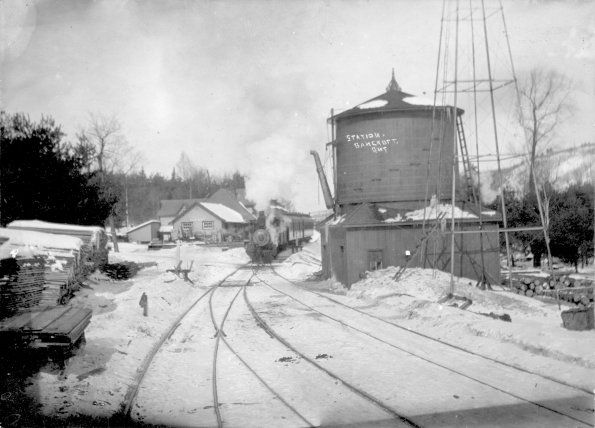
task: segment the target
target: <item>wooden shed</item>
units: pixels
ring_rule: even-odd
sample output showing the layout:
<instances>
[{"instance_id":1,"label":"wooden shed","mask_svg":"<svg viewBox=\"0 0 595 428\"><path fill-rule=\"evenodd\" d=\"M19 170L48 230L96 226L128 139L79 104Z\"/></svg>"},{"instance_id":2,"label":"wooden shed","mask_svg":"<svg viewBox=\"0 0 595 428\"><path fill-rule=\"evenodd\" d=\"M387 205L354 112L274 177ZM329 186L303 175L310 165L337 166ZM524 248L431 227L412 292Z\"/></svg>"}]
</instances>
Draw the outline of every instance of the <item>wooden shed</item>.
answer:
<instances>
[{"instance_id":1,"label":"wooden shed","mask_svg":"<svg viewBox=\"0 0 595 428\"><path fill-rule=\"evenodd\" d=\"M333 277L344 285L349 286L364 277L366 272L393 266L403 266L411 259L409 266L433 268L450 273L450 218L445 217L438 225L430 214L425 223L419 217L423 210L397 209L377 204L360 204L349 213L329 221L320 228L321 233L323 274L328 278ZM477 231L479 217L471 211L458 208L455 214L456 228L454 275L480 280L483 273L491 284L499 283L500 279L498 221L499 217L494 213L482 215L482 236L478 233L465 233L465 231ZM442 211L448 213L448 208L444 205ZM423 247L418 244L424 240Z\"/></svg>"},{"instance_id":2,"label":"wooden shed","mask_svg":"<svg viewBox=\"0 0 595 428\"><path fill-rule=\"evenodd\" d=\"M153 239L157 239L159 235L159 229L161 224L159 220L150 220L128 230L127 235L129 242L148 243L152 241Z\"/></svg>"}]
</instances>

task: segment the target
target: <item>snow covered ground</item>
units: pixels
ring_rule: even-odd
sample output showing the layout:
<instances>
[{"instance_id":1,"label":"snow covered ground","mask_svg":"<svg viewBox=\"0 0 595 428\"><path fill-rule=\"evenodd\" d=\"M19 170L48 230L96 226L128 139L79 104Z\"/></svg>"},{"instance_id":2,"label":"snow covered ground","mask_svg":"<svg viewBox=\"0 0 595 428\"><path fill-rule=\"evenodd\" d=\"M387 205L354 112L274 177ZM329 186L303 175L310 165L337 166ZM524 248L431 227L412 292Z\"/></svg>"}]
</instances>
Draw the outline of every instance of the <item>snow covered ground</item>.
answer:
<instances>
[{"instance_id":1,"label":"snow covered ground","mask_svg":"<svg viewBox=\"0 0 595 428\"><path fill-rule=\"evenodd\" d=\"M313 283L309 282L300 283L305 288L327 293L335 300L383 318L407 328L501 361L516 365L588 390L595 390L595 330L585 331L569 331L562 327L561 311L571 307L563 301L561 310L553 300L545 298L540 300L508 292L502 288L492 291L485 291L475 287L470 279L456 278L455 295L471 299L472 303L465 311L451 305L457 300L450 300L443 304L437 302L449 292L450 275L436 270L415 268L407 269L397 283L393 279L398 268L391 267L378 271L368 273L368 277L356 283L348 290L338 283L331 280ZM288 279L293 279L291 265L299 266L298 272L304 278L314 273L320 266L309 257L316 252L316 248L305 248L304 254L296 254L276 270ZM489 317L490 313L510 316L511 323Z\"/></svg>"},{"instance_id":2,"label":"snow covered ground","mask_svg":"<svg viewBox=\"0 0 595 428\"><path fill-rule=\"evenodd\" d=\"M393 281L395 267L373 272L347 290L331 280L313 281L321 268L319 237L273 269L293 284L266 270L241 270L230 285L213 293L214 318L220 324L232 299L236 298L223 329L227 336L219 344L217 371L220 411L226 426L287 426L322 425L393 426L404 421L394 417L402 414L423 426L493 425L500 426L576 426L593 420L592 391L595 386L595 331L577 332L563 329L557 304L502 291L482 291L472 286L470 280L457 279L455 294L473 300L466 311L449 305L458 300L437 303L447 292L450 276L433 270L408 269L398 282ZM208 288L249 260L241 247L226 251L213 247L186 245L179 249L184 268L193 259L192 285L165 271L175 266L178 249L148 251L144 245L122 244L120 254L110 254L111 261L134 261L146 265L131 281L111 281L100 274L93 275L71 303L93 308L93 319L86 331L86 343L62 371L44 370L33 377L29 391L47 415L67 417L79 414L108 418L118 411L146 356L178 316ZM167 425L216 426L212 386L213 353L217 341L206 297L169 337L157 355L140 389L132 414L133 420ZM251 315L250 303L261 317L296 350L274 340ZM138 301L144 292L149 298L149 316L144 318ZM253 280L244 297L237 287L249 278ZM481 314L509 314L511 323ZM340 382L320 370L337 375ZM244 359L235 358L232 349ZM545 410L533 403L544 403Z\"/></svg>"},{"instance_id":3,"label":"snow covered ground","mask_svg":"<svg viewBox=\"0 0 595 428\"><path fill-rule=\"evenodd\" d=\"M181 245L180 258L185 268L194 260L192 271L189 276L194 286L166 270L175 268L177 257L177 248L149 251L146 245L120 244L120 253L110 253L110 262L127 260L142 263L156 263L143 269L130 281L113 281L101 274L93 274L71 302L72 305L93 308L93 319L85 331L86 343L80 352L70 359L64 371L40 372L33 380L28 392L42 405L41 411L48 415L70 416L80 414L102 417L108 417L118 411L128 386L134 379L137 369L153 345L182 311L210 286L249 260L242 247L225 251L220 248L189 245ZM144 317L139 301L144 292L148 296L149 316Z\"/></svg>"}]
</instances>

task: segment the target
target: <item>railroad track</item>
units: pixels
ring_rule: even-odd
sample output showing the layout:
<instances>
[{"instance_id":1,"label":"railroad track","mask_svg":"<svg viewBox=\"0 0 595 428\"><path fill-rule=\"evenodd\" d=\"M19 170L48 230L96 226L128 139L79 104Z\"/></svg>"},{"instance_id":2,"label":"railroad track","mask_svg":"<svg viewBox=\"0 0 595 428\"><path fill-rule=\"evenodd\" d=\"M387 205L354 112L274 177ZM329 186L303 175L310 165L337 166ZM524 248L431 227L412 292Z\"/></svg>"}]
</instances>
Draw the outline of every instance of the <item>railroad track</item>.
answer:
<instances>
[{"instance_id":1,"label":"railroad track","mask_svg":"<svg viewBox=\"0 0 595 428\"><path fill-rule=\"evenodd\" d=\"M227 335L224 330L224 326L230 311L241 291L246 292L246 288L254 275L254 272L244 285L240 286L227 306L221 320L217 322L213 305L213 298L215 291L209 296L209 310L212 323L215 330L215 337L216 339L213 356L212 385L214 405L216 414L218 427L224 427L224 422L220 410L220 405L218 397L217 375L219 342L223 341L227 348L258 381L277 399L287 408L293 413L307 426L314 426L263 379L242 357L226 339Z\"/></svg>"},{"instance_id":2,"label":"railroad track","mask_svg":"<svg viewBox=\"0 0 595 428\"><path fill-rule=\"evenodd\" d=\"M167 331L163 333L144 360L133 383L129 386L122 405L122 413L124 417L124 423L129 423L133 421L132 410L146 375L151 370L153 362L157 354L163 349L165 344L173 335L181 324L192 314L194 309L199 309L198 304L208 296L208 310L212 326L214 330L214 342L211 362L212 366L211 373L211 388L213 404L212 406L218 427L224 427L224 418L220 409L222 404L219 399L218 374L220 342L224 343L226 347L249 372L264 386L266 390L299 419L299 426L316 426L310 422L265 381L242 357L232 346L227 339L224 329L227 318L240 292L245 289L254 275L253 272L247 280L233 280L233 276L243 269L240 267L202 294L180 315L171 324ZM220 306L224 311L222 316L218 317L216 307L213 303L216 292L226 288L237 288L237 292L233 293L231 300ZM141 413L137 413L136 417L141 417Z\"/></svg>"},{"instance_id":3,"label":"railroad track","mask_svg":"<svg viewBox=\"0 0 595 428\"><path fill-rule=\"evenodd\" d=\"M201 301L218 287L243 268L239 267L205 292L198 297L188 308L173 321L168 329L164 332L153 346L141 364L137 371L137 375L132 384L128 388L121 406L124 417L130 421L132 408L138 394L141 385L156 355L163 346L166 341L171 337L180 325L182 321L197 305Z\"/></svg>"},{"instance_id":4,"label":"railroad track","mask_svg":"<svg viewBox=\"0 0 595 428\"><path fill-rule=\"evenodd\" d=\"M375 422L382 421L378 426L400 426L419 427L414 423L394 410L383 405L380 401L326 369L315 361L293 347L282 337L274 332L260 316L251 304L247 294L247 288L245 285L235 293L227 305L220 322L217 322L212 303L210 305L211 318L217 342L222 340L226 346L235 356L258 380L267 390L299 419L299 426L321 426L320 422L314 422L296 408L298 406L309 407L297 402L297 406L293 405L279 393L275 389L272 385L261 377L255 368L241 356L228 340L228 336L223 329L228 316L240 292L243 292L244 300L247 309L257 325L269 336L265 337L275 339L281 347L292 352L302 360L308 362L313 369L309 371L309 383L323 389L325 383L320 380L320 373L327 375L329 380L325 384L332 384L335 389L340 385L368 404L364 406L377 408L374 413ZM216 409L219 405L218 399L217 372L217 351L215 351L213 362L213 393ZM217 423L220 428L225 425L223 418L218 411ZM277 385L291 383L291 378L285 378L281 381L277 379ZM249 341L259 343L259 338L251 337ZM280 373L273 373L273 378L283 377ZM208 300L212 302L216 292L213 292ZM231 330L234 334L230 333L231 337L237 337L236 330ZM308 377L302 370L299 377ZM260 343L266 346L266 342L260 339ZM394 419L396 421L386 423L387 417L389 421ZM325 410L323 405L323 409L318 411L323 414ZM255 270L253 276L259 271ZM297 391L299 396L302 391ZM214 349L218 349L217 343Z\"/></svg>"},{"instance_id":5,"label":"railroad track","mask_svg":"<svg viewBox=\"0 0 595 428\"><path fill-rule=\"evenodd\" d=\"M420 427L416 423L399 413L395 410L381 402L378 398L372 396L324 367L305 354L301 352L275 331L257 312L251 303L247 295L246 289L244 287L244 299L252 315L259 326L269 334L269 336L275 339L303 359L333 379L339 382L351 391L373 404L397 420L411 427Z\"/></svg>"},{"instance_id":6,"label":"railroad track","mask_svg":"<svg viewBox=\"0 0 595 428\"><path fill-rule=\"evenodd\" d=\"M478 353L471 351L467 349L414 330L408 328L380 317L354 307L348 305L324 294L308 289L300 284L285 277L280 274L271 265L271 271L277 276L302 290L315 295L342 307L356 312L360 314L383 323L423 338L465 353L497 364L506 367L535 376L554 383L572 388L580 392L595 396L593 391L585 388L562 381L562 380L526 369L517 365L512 364Z\"/></svg>"},{"instance_id":7,"label":"railroad track","mask_svg":"<svg viewBox=\"0 0 595 428\"><path fill-rule=\"evenodd\" d=\"M562 410L554 405L533 400L525 394L514 393L507 388L500 387L456 368L450 367L420 352L412 351L383 338L371 331L360 328L354 323L322 311L265 281L259 276L261 282L274 291L283 295L314 312L343 326L351 329L389 347L393 348L438 367L446 370L499 392L510 396L527 404L540 408L569 419L582 425L591 426L592 414L590 417L570 406ZM580 394L590 396L592 401L592 394L574 386L553 380L525 370L520 370L515 367L482 356L446 343L439 341L443 345L447 345L459 351L500 364L510 370L517 370L541 378L545 382L551 382L573 390ZM301 289L325 299L343 308L382 322L422 337L427 341L433 339L418 332L414 332L365 312L349 306L316 292L301 288ZM274 274L291 284L296 284L271 269Z\"/></svg>"}]
</instances>

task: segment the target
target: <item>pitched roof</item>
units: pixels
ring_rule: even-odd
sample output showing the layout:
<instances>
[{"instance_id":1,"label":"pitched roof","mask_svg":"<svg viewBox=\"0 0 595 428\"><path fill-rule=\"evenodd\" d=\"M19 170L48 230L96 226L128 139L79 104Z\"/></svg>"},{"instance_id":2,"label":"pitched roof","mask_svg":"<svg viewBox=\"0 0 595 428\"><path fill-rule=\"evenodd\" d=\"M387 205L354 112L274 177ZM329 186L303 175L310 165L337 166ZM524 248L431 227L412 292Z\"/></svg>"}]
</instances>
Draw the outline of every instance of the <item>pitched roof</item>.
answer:
<instances>
[{"instance_id":1,"label":"pitched roof","mask_svg":"<svg viewBox=\"0 0 595 428\"><path fill-rule=\"evenodd\" d=\"M133 227L129 228L126 233L128 233L127 234L143 227L150 224L151 223L160 223L160 221L158 220L150 220L143 223Z\"/></svg>"},{"instance_id":2,"label":"pitched roof","mask_svg":"<svg viewBox=\"0 0 595 428\"><path fill-rule=\"evenodd\" d=\"M434 100L415 96L402 91L395 78L393 69L393 74L385 93L359 104L352 108L334 116L335 120L354 115L360 115L363 113L369 113L393 111L412 110L426 110L434 108ZM448 107L443 105L436 99L436 108ZM462 109L458 108L459 114L463 113Z\"/></svg>"},{"instance_id":3,"label":"pitched roof","mask_svg":"<svg viewBox=\"0 0 595 428\"><path fill-rule=\"evenodd\" d=\"M248 222L256 220L256 217L241 203L240 203L236 197L230 190L221 188L208 198L204 202L208 202L221 204L239 213L242 217L244 222Z\"/></svg>"},{"instance_id":4,"label":"pitched roof","mask_svg":"<svg viewBox=\"0 0 595 428\"><path fill-rule=\"evenodd\" d=\"M195 207L198 206L227 223L238 223L243 224L247 223L243 218L241 214L234 210L222 204L207 202L196 202L183 210L168 223L173 224L180 218L186 214L190 211Z\"/></svg>"},{"instance_id":5,"label":"pitched roof","mask_svg":"<svg viewBox=\"0 0 595 428\"><path fill-rule=\"evenodd\" d=\"M183 208L187 208L196 202L200 202L206 200L203 198L199 199L182 199L160 200L160 208L156 215L158 218L163 217L170 217L178 215Z\"/></svg>"},{"instance_id":6,"label":"pitched roof","mask_svg":"<svg viewBox=\"0 0 595 428\"><path fill-rule=\"evenodd\" d=\"M231 223L246 223L243 218L241 214L234 210L222 204L207 202L203 202L199 204L218 217L226 222Z\"/></svg>"}]
</instances>

